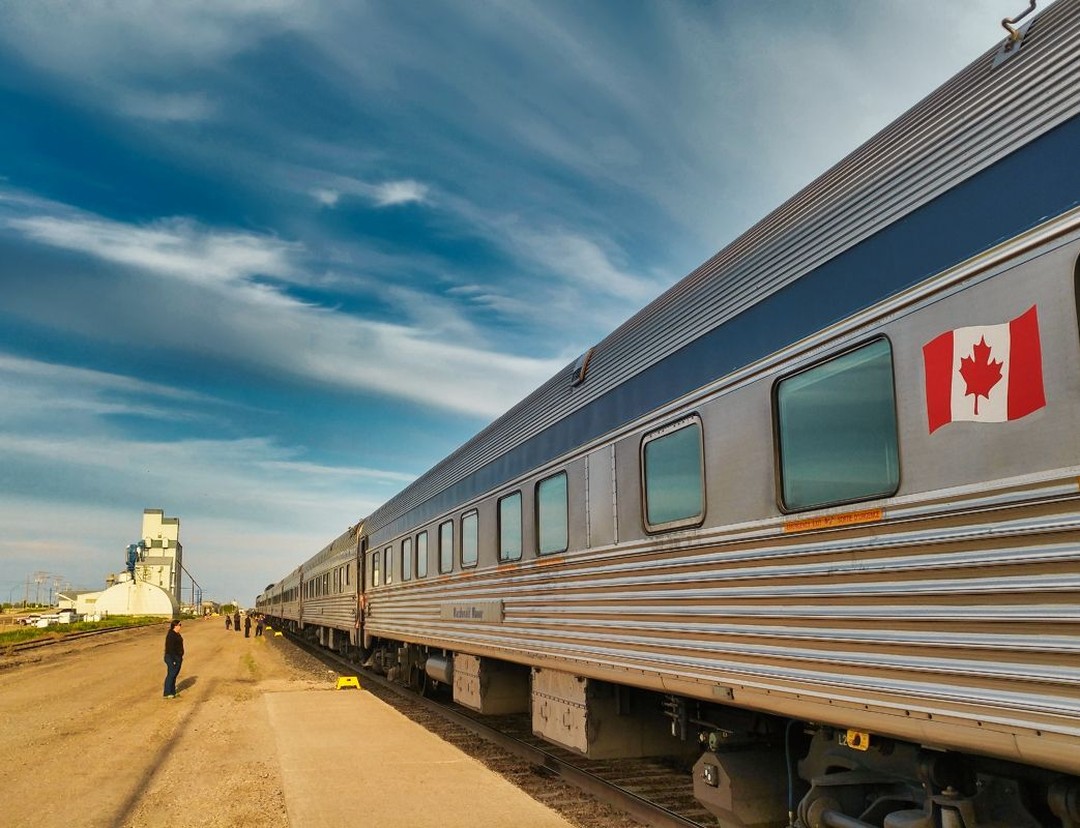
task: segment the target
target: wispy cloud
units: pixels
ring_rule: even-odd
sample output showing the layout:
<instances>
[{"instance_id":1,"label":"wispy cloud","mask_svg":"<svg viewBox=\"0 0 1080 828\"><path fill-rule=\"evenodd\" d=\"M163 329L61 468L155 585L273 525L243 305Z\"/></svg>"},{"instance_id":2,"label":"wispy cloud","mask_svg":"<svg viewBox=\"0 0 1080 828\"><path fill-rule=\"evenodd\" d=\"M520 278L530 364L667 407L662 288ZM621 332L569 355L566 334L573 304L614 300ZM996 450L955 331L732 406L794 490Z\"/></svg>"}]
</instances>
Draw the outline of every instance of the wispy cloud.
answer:
<instances>
[{"instance_id":1,"label":"wispy cloud","mask_svg":"<svg viewBox=\"0 0 1080 828\"><path fill-rule=\"evenodd\" d=\"M310 282L300 263L306 253L300 245L249 233L211 230L189 220L169 219L143 228L83 214L10 218L5 225L33 242L79 253L208 293L206 300L215 306L214 320L205 318L198 301L171 308L172 325L151 328L156 346L199 353L214 352L221 359L262 366L300 381L381 393L435 407L488 417L502 412L562 366L565 358L535 359L464 345L458 340L438 337L460 332L397 324L345 313L295 298L283 288L268 284L259 277L271 276L294 282ZM222 316L231 320L226 328L215 323ZM111 336L123 335L121 328L110 326ZM135 324L131 323L131 335L138 336ZM144 298L153 307L154 296Z\"/></svg>"},{"instance_id":2,"label":"wispy cloud","mask_svg":"<svg viewBox=\"0 0 1080 828\"><path fill-rule=\"evenodd\" d=\"M295 271L289 262L290 254L299 247L270 237L245 233L208 231L193 221L181 218L166 219L147 226L134 226L83 214L65 216L41 216L8 219L7 226L42 244L82 253L110 262L178 278L196 284L208 285L242 281L254 275L264 275L286 278Z\"/></svg>"},{"instance_id":3,"label":"wispy cloud","mask_svg":"<svg viewBox=\"0 0 1080 828\"><path fill-rule=\"evenodd\" d=\"M327 207L337 206L343 197L358 197L380 208L413 203L423 204L428 201L430 188L421 182L410 180L400 180L383 182L374 184L340 176L323 174L324 185L309 190L311 196L321 205Z\"/></svg>"},{"instance_id":4,"label":"wispy cloud","mask_svg":"<svg viewBox=\"0 0 1080 828\"><path fill-rule=\"evenodd\" d=\"M422 202L426 200L428 188L419 182L408 180L383 183L374 187L374 199L377 205L382 207L416 202Z\"/></svg>"}]
</instances>

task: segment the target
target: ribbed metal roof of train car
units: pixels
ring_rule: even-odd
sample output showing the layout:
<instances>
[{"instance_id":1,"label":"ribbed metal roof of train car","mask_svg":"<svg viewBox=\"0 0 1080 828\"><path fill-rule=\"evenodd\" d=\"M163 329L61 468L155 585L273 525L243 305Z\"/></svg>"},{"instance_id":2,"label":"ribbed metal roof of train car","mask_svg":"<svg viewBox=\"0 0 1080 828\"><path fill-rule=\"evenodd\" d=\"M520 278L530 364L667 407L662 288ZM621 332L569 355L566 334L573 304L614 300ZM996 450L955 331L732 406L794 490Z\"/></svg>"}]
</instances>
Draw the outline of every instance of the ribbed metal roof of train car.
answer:
<instances>
[{"instance_id":1,"label":"ribbed metal roof of train car","mask_svg":"<svg viewBox=\"0 0 1080 828\"><path fill-rule=\"evenodd\" d=\"M594 348L584 383L572 386L573 365L566 368L371 515L367 522L370 531L403 531L436 515L445 505L431 500L565 418L580 411L663 360L906 217L1077 115L1080 101L1080 1L1060 0L1032 21L1016 54L1003 61L1000 43L615 330ZM978 252L979 248L951 252L953 260L915 262L933 270L911 271L907 287ZM476 494L513 476L513 464L505 464L471 491L457 494ZM576 445L600 435L610 422L578 429ZM1058 212L1077 203L1075 190L1053 203L1040 209ZM658 401L643 399L638 410L623 410L624 423L646 413ZM1033 217L1017 217L1028 225L1007 228L1010 235L1023 231L1053 212L1043 212ZM530 452L531 466L555 458L560 445L547 458ZM998 205L1008 205L1012 192L997 192ZM1003 236L980 240L985 246L1002 240ZM840 309L832 323L856 308Z\"/></svg>"}]
</instances>

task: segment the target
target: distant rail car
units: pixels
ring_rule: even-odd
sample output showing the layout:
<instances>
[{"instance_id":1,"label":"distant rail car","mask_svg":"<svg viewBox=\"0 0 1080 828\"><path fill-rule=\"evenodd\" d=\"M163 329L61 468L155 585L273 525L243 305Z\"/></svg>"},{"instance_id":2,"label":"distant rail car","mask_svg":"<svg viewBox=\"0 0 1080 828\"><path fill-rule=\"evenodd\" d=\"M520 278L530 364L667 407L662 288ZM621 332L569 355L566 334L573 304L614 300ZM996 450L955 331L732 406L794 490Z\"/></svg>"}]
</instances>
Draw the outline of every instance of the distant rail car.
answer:
<instances>
[{"instance_id":1,"label":"distant rail car","mask_svg":"<svg viewBox=\"0 0 1080 828\"><path fill-rule=\"evenodd\" d=\"M724 826L786 826L791 808L797 825L896 828L1076 828L1080 819L1080 2L1059 0L740 237L451 455L259 597L259 611L332 649L359 657L417 689L444 684L459 702L482 712L531 711L535 733L591 757L678 754L694 759L694 792Z\"/></svg>"}]
</instances>

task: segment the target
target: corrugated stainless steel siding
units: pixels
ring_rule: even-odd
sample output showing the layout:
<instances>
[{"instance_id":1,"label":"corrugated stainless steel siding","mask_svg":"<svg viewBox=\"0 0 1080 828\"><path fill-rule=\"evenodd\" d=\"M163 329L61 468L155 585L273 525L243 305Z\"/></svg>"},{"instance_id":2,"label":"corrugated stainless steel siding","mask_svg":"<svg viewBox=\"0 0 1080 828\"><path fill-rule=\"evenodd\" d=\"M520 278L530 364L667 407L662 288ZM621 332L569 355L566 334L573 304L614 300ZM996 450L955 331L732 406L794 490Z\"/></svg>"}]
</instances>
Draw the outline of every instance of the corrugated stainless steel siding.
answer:
<instances>
[{"instance_id":1,"label":"corrugated stainless steel siding","mask_svg":"<svg viewBox=\"0 0 1080 828\"><path fill-rule=\"evenodd\" d=\"M992 727L999 733L1048 733L1046 755L1014 756L998 745L1001 755L1060 768L1062 739L1080 745L1080 496L1074 468L1055 478L1018 486L1012 481L951 498L952 508L944 512L931 500L901 505L888 520L845 529L785 535L778 521L692 539L692 543L656 551L645 542L507 569L494 569L377 591L369 599L368 633L625 681L630 670L635 682L662 689L664 676L698 681L696 695L708 699L715 684L736 687L735 704L742 692L777 693L773 713L793 715L788 693L810 698L848 700L832 716L836 725L880 731L882 714L893 719L894 733L911 726L905 719L918 713L928 743L956 744L956 724L973 732ZM503 623L462 622L440 618L443 603L502 600L505 610Z\"/></svg>"},{"instance_id":2,"label":"corrugated stainless steel siding","mask_svg":"<svg viewBox=\"0 0 1080 828\"><path fill-rule=\"evenodd\" d=\"M992 65L997 46L986 54L625 323L595 347L586 384L571 388L569 366L378 510L367 521L373 532L557 421L807 273L1080 112L1080 2L1060 0L1036 19L1019 54L995 69Z\"/></svg>"}]
</instances>

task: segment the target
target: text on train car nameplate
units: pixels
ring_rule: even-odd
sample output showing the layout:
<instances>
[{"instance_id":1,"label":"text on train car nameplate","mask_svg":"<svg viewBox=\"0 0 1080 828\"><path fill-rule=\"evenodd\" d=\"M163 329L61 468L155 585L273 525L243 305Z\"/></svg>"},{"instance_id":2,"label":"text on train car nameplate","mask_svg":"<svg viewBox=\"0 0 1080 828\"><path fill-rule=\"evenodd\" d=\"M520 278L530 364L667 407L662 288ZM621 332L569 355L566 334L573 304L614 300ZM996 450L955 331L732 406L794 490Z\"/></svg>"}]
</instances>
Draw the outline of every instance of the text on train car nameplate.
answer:
<instances>
[{"instance_id":1,"label":"text on train car nameplate","mask_svg":"<svg viewBox=\"0 0 1080 828\"><path fill-rule=\"evenodd\" d=\"M445 603L441 605L441 619L446 620L482 622L501 622L503 618L503 603L500 599L496 601L486 601L462 603Z\"/></svg>"}]
</instances>

